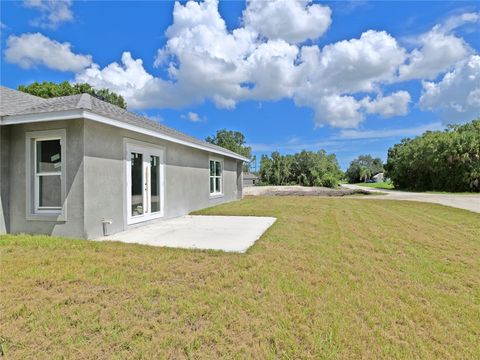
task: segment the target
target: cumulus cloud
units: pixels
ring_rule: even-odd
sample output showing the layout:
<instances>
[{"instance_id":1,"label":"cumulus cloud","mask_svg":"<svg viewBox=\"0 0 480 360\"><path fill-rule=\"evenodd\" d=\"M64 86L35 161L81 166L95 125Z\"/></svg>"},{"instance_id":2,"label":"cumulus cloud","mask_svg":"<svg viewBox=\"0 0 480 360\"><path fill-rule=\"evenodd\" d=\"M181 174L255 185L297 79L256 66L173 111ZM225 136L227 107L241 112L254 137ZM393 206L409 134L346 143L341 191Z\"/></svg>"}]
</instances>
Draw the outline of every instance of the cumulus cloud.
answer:
<instances>
[{"instance_id":1,"label":"cumulus cloud","mask_svg":"<svg viewBox=\"0 0 480 360\"><path fill-rule=\"evenodd\" d=\"M341 41L325 46L321 51L317 46L303 47L301 51L300 60L301 84L295 90L293 97L296 103L301 106L308 106L315 109L316 125L328 124L337 127L355 127L365 119L365 113L378 113L384 116L405 115L408 111L409 94L404 91L394 96L373 100L368 96L358 100L350 94L361 92L371 92L378 93L381 84L392 82L395 78L398 67L405 60L405 50L399 46L396 40L387 33L370 30L362 34L360 38ZM390 108L386 105L390 101Z\"/></svg>"},{"instance_id":2,"label":"cumulus cloud","mask_svg":"<svg viewBox=\"0 0 480 360\"><path fill-rule=\"evenodd\" d=\"M56 29L60 25L65 22L71 22L74 18L73 13L71 10L72 0L24 0L24 6L28 8L32 8L37 10L41 13L40 17L32 21L32 25L47 28Z\"/></svg>"},{"instance_id":3,"label":"cumulus cloud","mask_svg":"<svg viewBox=\"0 0 480 360\"><path fill-rule=\"evenodd\" d=\"M291 43L299 43L309 39L316 39L323 35L329 27L331 23L331 11L329 7L317 4L311 4L312 0L249 0L246 8L243 14L243 18L245 26L270 39L281 39Z\"/></svg>"},{"instance_id":4,"label":"cumulus cloud","mask_svg":"<svg viewBox=\"0 0 480 360\"><path fill-rule=\"evenodd\" d=\"M310 105L316 110L316 125L320 126L324 124L328 124L334 127L343 128L348 128L357 127L365 118L366 114L377 114L385 118L404 115L408 114L408 106L411 98L409 93L405 91L400 91L387 96L378 95L374 100L367 96L359 100L352 96L329 95L322 97L320 101Z\"/></svg>"},{"instance_id":5,"label":"cumulus cloud","mask_svg":"<svg viewBox=\"0 0 480 360\"><path fill-rule=\"evenodd\" d=\"M37 65L43 65L55 70L64 71L70 71L77 72L82 70L91 64L92 60L90 55L74 54L71 49L71 44L67 42L61 43L51 39L39 33L27 33L19 36L11 35L7 40L7 44L5 52L5 58L8 62L17 64L23 68L31 68Z\"/></svg>"},{"instance_id":6,"label":"cumulus cloud","mask_svg":"<svg viewBox=\"0 0 480 360\"><path fill-rule=\"evenodd\" d=\"M186 119L193 122L200 122L206 119L204 118L203 120L198 113L193 112L189 112L186 114L182 114L181 117L182 119Z\"/></svg>"},{"instance_id":7,"label":"cumulus cloud","mask_svg":"<svg viewBox=\"0 0 480 360\"><path fill-rule=\"evenodd\" d=\"M408 114L408 105L411 100L410 94L405 91L399 91L385 97L379 96L373 100L369 98L364 99L362 102L364 106L367 113L376 113L386 118L394 116L403 115Z\"/></svg>"},{"instance_id":8,"label":"cumulus cloud","mask_svg":"<svg viewBox=\"0 0 480 360\"><path fill-rule=\"evenodd\" d=\"M129 52L122 53L122 64L112 63L101 70L98 64L93 63L87 68L80 72L76 76L76 82L81 83L87 82L91 85L97 88L108 88L123 95L133 101L138 91L142 90L148 82L154 79L152 75L148 74L145 70L141 59L134 60ZM133 103L128 105L135 108L135 100Z\"/></svg>"},{"instance_id":9,"label":"cumulus cloud","mask_svg":"<svg viewBox=\"0 0 480 360\"><path fill-rule=\"evenodd\" d=\"M154 76L145 70L142 60L134 58L130 52L124 52L120 62L114 62L102 68L91 61L89 56L72 54L69 43L59 44L39 34L26 34L12 39L6 53L7 59L26 67L42 64L62 70L61 64L71 70L76 69L75 82L87 82L98 88L109 88L125 97L132 109L161 108L180 108L210 100L218 107L232 109L239 101L252 100L256 101L292 99L296 105L314 109L316 126L328 125L343 128L357 127L371 113L385 118L406 115L411 101L410 95L407 91L385 92L385 86L413 77L434 78L439 71L447 71L452 65L471 55L471 50L465 42L450 32L460 24L477 21L473 15L453 18L422 36L423 44L409 53L386 31L369 30L357 37L332 43L322 47L314 44L300 45L303 40L320 36L322 32L315 33L306 28L304 23L290 22L290 33L267 34L252 19L252 9L280 12L296 6L304 17L314 17L317 5L307 1L248 2L241 27L229 31L219 12L217 0L200 2L175 3L172 24L166 31L167 43L156 53L155 66L166 67L167 77ZM33 35L63 50L80 63L74 66L63 59L54 64L58 57L44 54L26 47L18 54L16 40ZM443 82L424 82L423 109L433 109L434 94L447 87ZM478 101L478 93L472 88L463 101L455 101L455 108L474 106ZM443 63L442 56L449 59Z\"/></svg>"},{"instance_id":10,"label":"cumulus cloud","mask_svg":"<svg viewBox=\"0 0 480 360\"><path fill-rule=\"evenodd\" d=\"M431 82L427 81L423 82L423 92L420 99L420 105L422 109L438 112L445 123L460 122L469 121L476 118L480 118L480 55L471 55L468 59L459 62L453 70L444 75L442 79L437 82Z\"/></svg>"},{"instance_id":11,"label":"cumulus cloud","mask_svg":"<svg viewBox=\"0 0 480 360\"><path fill-rule=\"evenodd\" d=\"M387 104L384 98L378 106L369 96L358 100L352 95L358 92L369 92L378 93L382 84L391 82L395 77L399 65L403 63L406 56L405 51L392 36L383 31L367 31L358 38L337 42L320 49L317 45L301 46L291 43L292 39L283 35L270 39L259 33L249 20L244 20L245 26L229 31L218 11L218 1L211 0L200 3L188 2L183 5L177 2L174 7L173 24L166 30L167 42L158 52L155 65L168 67L169 79L149 76L140 62L130 57L120 65L114 63L101 70L96 64L77 76L77 81L88 82L100 87L108 87L126 97L130 107L178 107L194 104L209 99L222 108L232 108L241 100L277 100L290 97L297 105L312 107L315 111L316 125L328 124L341 127L357 126L364 118L366 113L378 113L384 116L407 113L408 101L403 101L402 106L396 104L405 99L405 92L401 97L397 96ZM248 2L246 13L251 10L251 6L281 9L286 6L301 6L304 12L316 6L304 1L297 4L278 2ZM117 71L108 78L104 75L113 66ZM138 75L130 77L126 74L134 70ZM123 82L129 78L127 87Z\"/></svg>"},{"instance_id":12,"label":"cumulus cloud","mask_svg":"<svg viewBox=\"0 0 480 360\"><path fill-rule=\"evenodd\" d=\"M407 63L399 67L399 76L401 80L418 79L435 79L439 74L449 70L459 61L464 59L474 51L462 38L458 37L451 32L457 28L467 23L474 23L480 21L480 15L477 13L465 13L448 18L443 24L439 24L435 26L428 32L420 36L418 40L420 46L416 48L409 54Z\"/></svg>"}]
</instances>

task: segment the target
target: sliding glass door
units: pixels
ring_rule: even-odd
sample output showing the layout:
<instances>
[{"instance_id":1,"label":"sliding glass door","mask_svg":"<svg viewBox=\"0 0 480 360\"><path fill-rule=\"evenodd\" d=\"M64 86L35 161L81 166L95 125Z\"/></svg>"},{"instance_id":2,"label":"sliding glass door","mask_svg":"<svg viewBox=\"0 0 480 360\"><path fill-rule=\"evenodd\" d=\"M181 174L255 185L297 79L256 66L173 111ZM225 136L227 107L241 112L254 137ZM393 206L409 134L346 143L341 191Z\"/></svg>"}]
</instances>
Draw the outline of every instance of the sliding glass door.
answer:
<instances>
[{"instance_id":1,"label":"sliding glass door","mask_svg":"<svg viewBox=\"0 0 480 360\"><path fill-rule=\"evenodd\" d=\"M162 150L153 148L149 148L127 144L127 160L126 164L127 168L127 219L129 224L152 219L158 217L163 216L164 187L163 182L163 157Z\"/></svg>"}]
</instances>

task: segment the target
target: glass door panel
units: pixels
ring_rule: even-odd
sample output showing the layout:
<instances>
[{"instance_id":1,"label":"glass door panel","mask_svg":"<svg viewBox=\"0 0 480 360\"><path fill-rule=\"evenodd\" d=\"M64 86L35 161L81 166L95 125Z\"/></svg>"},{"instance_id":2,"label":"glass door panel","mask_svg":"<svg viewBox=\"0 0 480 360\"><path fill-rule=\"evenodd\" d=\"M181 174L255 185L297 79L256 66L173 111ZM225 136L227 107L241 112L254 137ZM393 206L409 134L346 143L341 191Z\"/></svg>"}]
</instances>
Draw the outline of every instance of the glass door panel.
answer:
<instances>
[{"instance_id":1,"label":"glass door panel","mask_svg":"<svg viewBox=\"0 0 480 360\"><path fill-rule=\"evenodd\" d=\"M128 186L127 191L127 223L131 224L153 219L163 216L163 173L162 154L161 150L146 148L132 145L127 147L127 155L130 161L126 161L127 167L127 182Z\"/></svg>"},{"instance_id":2,"label":"glass door panel","mask_svg":"<svg viewBox=\"0 0 480 360\"><path fill-rule=\"evenodd\" d=\"M160 187L160 157L152 155L150 157L150 165L149 163L150 169L150 212L153 213L161 211Z\"/></svg>"},{"instance_id":3,"label":"glass door panel","mask_svg":"<svg viewBox=\"0 0 480 360\"><path fill-rule=\"evenodd\" d=\"M131 155L131 216L138 216L144 213L144 195L143 164L143 154L139 153L132 152Z\"/></svg>"}]
</instances>

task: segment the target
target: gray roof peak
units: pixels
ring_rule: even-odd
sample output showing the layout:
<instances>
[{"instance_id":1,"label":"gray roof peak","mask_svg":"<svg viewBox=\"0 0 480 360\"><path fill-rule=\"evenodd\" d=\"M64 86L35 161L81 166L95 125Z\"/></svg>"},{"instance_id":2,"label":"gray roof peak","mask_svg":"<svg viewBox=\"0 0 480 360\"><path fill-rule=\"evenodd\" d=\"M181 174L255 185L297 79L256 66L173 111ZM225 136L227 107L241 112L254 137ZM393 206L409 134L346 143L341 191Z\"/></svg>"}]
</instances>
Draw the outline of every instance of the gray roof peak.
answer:
<instances>
[{"instance_id":1,"label":"gray roof peak","mask_svg":"<svg viewBox=\"0 0 480 360\"><path fill-rule=\"evenodd\" d=\"M91 95L86 93L82 93L80 97L78 102L77 105L78 108L91 110L92 106Z\"/></svg>"},{"instance_id":2,"label":"gray roof peak","mask_svg":"<svg viewBox=\"0 0 480 360\"><path fill-rule=\"evenodd\" d=\"M11 115L15 114L24 109L40 103L44 101L44 99L27 93L15 90L2 86L0 86L0 116Z\"/></svg>"},{"instance_id":3,"label":"gray roof peak","mask_svg":"<svg viewBox=\"0 0 480 360\"><path fill-rule=\"evenodd\" d=\"M193 137L164 125L158 122L128 111L117 106L99 99L88 94L82 94L45 99L0 86L0 95L1 101L0 116L17 115L43 114L47 113L80 110L86 110L92 113L114 120L168 136L187 143L209 149L213 152L225 154L237 158L244 158L243 156L221 147Z\"/></svg>"}]
</instances>

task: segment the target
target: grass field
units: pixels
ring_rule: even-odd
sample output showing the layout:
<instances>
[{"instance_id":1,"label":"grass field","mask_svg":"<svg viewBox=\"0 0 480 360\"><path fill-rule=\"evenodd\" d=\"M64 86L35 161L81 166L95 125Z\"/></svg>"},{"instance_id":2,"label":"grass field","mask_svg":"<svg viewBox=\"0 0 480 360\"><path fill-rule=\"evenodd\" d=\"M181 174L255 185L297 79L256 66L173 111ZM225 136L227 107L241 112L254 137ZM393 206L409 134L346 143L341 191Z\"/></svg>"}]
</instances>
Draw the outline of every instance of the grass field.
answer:
<instances>
[{"instance_id":1,"label":"grass field","mask_svg":"<svg viewBox=\"0 0 480 360\"><path fill-rule=\"evenodd\" d=\"M357 359L364 358L479 359L480 352L480 215L457 209L423 203L312 197L255 197L201 211L205 214L277 216L278 220L246 255L171 249L107 242L103 243L36 236L2 236L0 242L0 340L7 359L32 358L112 358L116 359L165 358L274 358Z\"/></svg>"},{"instance_id":2,"label":"grass field","mask_svg":"<svg viewBox=\"0 0 480 360\"><path fill-rule=\"evenodd\" d=\"M388 182L371 183L367 183L361 182L363 183L358 183L354 185L365 187L378 189L393 190L397 190L405 192L422 192L432 194L458 195L470 195L477 194L474 192L458 192L436 191L417 191L401 189L395 189L394 185L392 183Z\"/></svg>"},{"instance_id":3,"label":"grass field","mask_svg":"<svg viewBox=\"0 0 480 360\"><path fill-rule=\"evenodd\" d=\"M388 182L367 183L366 183L363 182L355 184L356 185L364 187L374 188L379 189L394 190L394 187L392 183Z\"/></svg>"}]
</instances>

